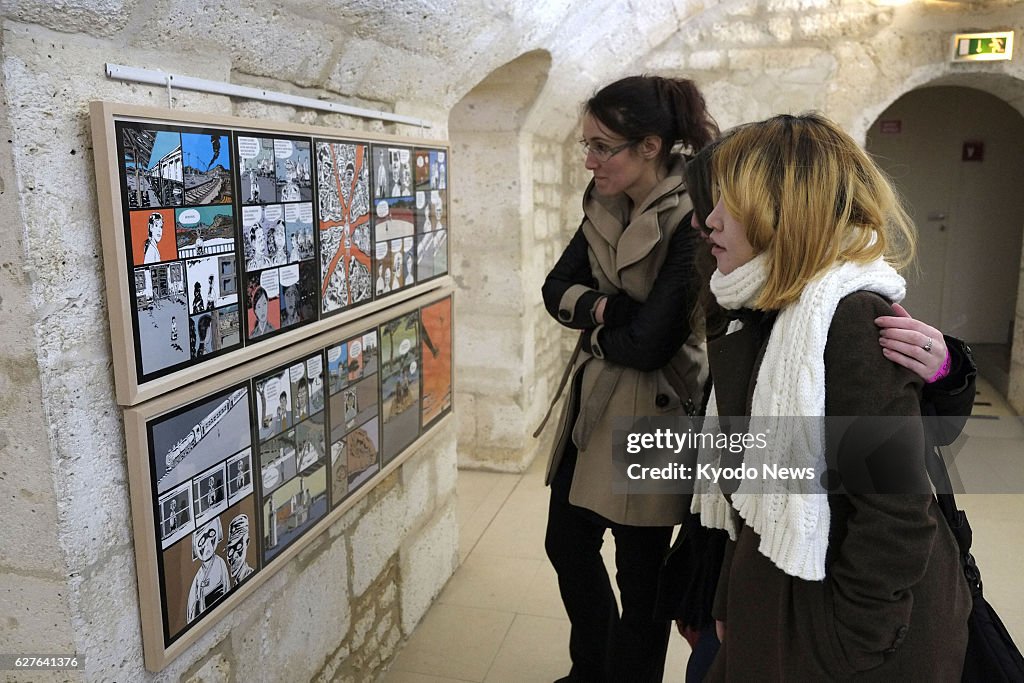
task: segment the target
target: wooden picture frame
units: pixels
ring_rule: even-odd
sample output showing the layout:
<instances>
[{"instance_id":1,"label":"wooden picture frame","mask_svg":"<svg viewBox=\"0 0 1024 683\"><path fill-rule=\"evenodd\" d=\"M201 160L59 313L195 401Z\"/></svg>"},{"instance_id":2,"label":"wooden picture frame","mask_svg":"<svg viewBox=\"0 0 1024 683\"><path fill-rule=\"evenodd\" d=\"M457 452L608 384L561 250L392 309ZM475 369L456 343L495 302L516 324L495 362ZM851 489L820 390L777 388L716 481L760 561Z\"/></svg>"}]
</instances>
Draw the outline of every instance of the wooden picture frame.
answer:
<instances>
[{"instance_id":1,"label":"wooden picture frame","mask_svg":"<svg viewBox=\"0 0 1024 683\"><path fill-rule=\"evenodd\" d=\"M240 118L93 101L90 108L117 402L129 407L263 355L269 338L280 344L292 344L445 285L448 272L447 224L434 228L447 214L449 148L446 142L381 134L373 135L300 124L259 122ZM330 155L318 156L318 147L359 146L364 162L353 166L354 186L336 185L331 206L324 165ZM382 216L375 213L373 183L381 179L386 187ZM371 155L379 148L388 162L380 179L375 178ZM346 170L339 158L334 171ZM398 170L389 165L393 151Z\"/></svg>"},{"instance_id":2,"label":"wooden picture frame","mask_svg":"<svg viewBox=\"0 0 1024 683\"><path fill-rule=\"evenodd\" d=\"M425 426L420 414L419 369L412 360L420 357L420 346L404 342L420 332L421 312L437 306L451 310L452 289L449 285L407 300L124 411L131 502L145 662L151 672L162 669L325 530L402 463L450 413L450 407ZM401 419L402 428L385 462L382 446L385 432L384 363L379 347L385 334L392 350L389 419ZM431 321L431 344L439 356L451 357L451 316L445 322ZM400 406L394 402L398 382L404 382L405 397ZM339 471L344 476L345 490L335 490Z\"/></svg>"}]
</instances>

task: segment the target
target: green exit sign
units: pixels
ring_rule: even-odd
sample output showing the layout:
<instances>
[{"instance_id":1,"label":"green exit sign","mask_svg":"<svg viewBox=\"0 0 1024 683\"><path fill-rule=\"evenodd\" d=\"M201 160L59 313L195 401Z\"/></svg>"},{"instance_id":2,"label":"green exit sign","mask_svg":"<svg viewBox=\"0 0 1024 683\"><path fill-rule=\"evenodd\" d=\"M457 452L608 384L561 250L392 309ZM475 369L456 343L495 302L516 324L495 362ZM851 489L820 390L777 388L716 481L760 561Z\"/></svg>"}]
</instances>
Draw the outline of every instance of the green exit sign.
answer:
<instances>
[{"instance_id":1,"label":"green exit sign","mask_svg":"<svg viewBox=\"0 0 1024 683\"><path fill-rule=\"evenodd\" d=\"M1014 31L1002 32L963 34L955 35L953 41L953 56L952 61L980 61L1011 60L1012 56Z\"/></svg>"}]
</instances>

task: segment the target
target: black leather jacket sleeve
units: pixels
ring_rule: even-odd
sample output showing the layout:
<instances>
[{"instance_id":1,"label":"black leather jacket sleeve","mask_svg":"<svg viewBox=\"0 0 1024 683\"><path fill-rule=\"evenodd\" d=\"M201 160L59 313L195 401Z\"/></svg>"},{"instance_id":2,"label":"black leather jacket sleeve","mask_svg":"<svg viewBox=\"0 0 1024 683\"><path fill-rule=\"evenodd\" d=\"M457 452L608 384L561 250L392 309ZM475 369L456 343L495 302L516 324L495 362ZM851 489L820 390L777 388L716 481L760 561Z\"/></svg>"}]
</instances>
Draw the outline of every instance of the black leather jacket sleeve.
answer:
<instances>
[{"instance_id":1,"label":"black leather jacket sleeve","mask_svg":"<svg viewBox=\"0 0 1024 683\"><path fill-rule=\"evenodd\" d=\"M597 326L592 314L600 298L604 295L596 289L597 283L592 273L588 253L588 245L581 227L576 232L568 245L548 275L542 287L542 295L546 310L557 321L564 326L573 329L587 329Z\"/></svg>"}]
</instances>

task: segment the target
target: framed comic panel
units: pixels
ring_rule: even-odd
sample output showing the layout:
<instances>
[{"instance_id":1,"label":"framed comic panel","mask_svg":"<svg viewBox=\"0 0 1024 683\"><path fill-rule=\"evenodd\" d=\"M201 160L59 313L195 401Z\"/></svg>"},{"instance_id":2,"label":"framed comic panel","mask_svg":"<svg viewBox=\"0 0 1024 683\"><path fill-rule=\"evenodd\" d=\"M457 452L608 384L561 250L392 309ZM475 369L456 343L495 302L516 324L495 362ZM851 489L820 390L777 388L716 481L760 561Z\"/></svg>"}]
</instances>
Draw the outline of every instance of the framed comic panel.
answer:
<instances>
[{"instance_id":1,"label":"framed comic panel","mask_svg":"<svg viewBox=\"0 0 1024 683\"><path fill-rule=\"evenodd\" d=\"M149 670L160 670L296 554L400 464L450 407L451 287L421 295L124 411L134 538L146 663ZM430 423L421 419L420 406L430 397ZM429 357L428 366L419 369L420 356Z\"/></svg>"},{"instance_id":2,"label":"framed comic panel","mask_svg":"<svg viewBox=\"0 0 1024 683\"><path fill-rule=\"evenodd\" d=\"M91 113L117 401L124 406L137 404L270 352L275 347L294 343L445 285L447 271L448 149L433 142L383 134L357 140L343 131L299 124L274 123L93 101Z\"/></svg>"}]
</instances>

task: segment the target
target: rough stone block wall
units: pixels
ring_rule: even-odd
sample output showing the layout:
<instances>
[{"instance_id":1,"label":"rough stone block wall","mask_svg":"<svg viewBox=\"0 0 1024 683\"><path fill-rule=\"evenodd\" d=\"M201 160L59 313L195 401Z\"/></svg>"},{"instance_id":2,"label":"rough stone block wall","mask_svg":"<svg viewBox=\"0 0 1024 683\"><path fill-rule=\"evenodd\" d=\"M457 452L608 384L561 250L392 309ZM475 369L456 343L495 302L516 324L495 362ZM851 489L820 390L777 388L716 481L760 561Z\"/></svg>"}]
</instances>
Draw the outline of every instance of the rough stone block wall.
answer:
<instances>
[{"instance_id":1,"label":"rough stone block wall","mask_svg":"<svg viewBox=\"0 0 1024 683\"><path fill-rule=\"evenodd\" d=\"M107 81L102 65L114 60L231 81L233 65L229 57L174 50L128 50L116 42L7 21L3 22L3 91L0 207L6 209L0 251L4 343L0 355L0 387L6 407L0 413L0 486L5 510L19 519L0 530L0 638L9 652L77 652L85 655L86 671L55 675L51 680L121 681L368 680L380 672L453 572L458 558L454 498L456 463L454 422L449 419L391 476L158 675L144 671L121 409L115 404L88 105L94 98L166 108L169 99L164 88ZM445 137L444 125L426 131L254 102L234 103L227 97L174 91L175 108L270 121L298 121L342 129ZM258 81L271 89L289 90L288 82Z\"/></svg>"}]
</instances>

